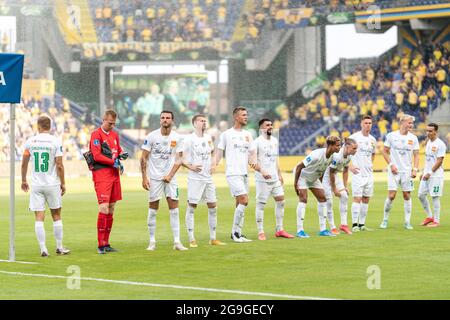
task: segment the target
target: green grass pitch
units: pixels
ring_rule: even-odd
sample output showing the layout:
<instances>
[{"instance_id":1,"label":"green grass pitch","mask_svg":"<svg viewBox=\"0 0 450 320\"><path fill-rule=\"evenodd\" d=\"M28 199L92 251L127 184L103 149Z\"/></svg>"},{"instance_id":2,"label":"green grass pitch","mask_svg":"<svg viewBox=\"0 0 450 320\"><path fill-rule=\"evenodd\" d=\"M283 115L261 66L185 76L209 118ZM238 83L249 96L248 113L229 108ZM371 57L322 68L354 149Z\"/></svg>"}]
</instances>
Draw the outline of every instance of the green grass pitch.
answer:
<instances>
[{"instance_id":1,"label":"green grass pitch","mask_svg":"<svg viewBox=\"0 0 450 320\"><path fill-rule=\"evenodd\" d=\"M414 191L413 198L412 231L403 230L403 201L398 195L391 212L390 226L387 230L377 229L382 217L383 202L386 196L386 182L380 181L386 174L379 174L375 187L375 194L370 204L367 225L375 231L328 238L317 237L318 221L315 202L310 194L304 229L313 237L309 239L274 239L274 204L272 200L266 207L265 226L268 241L258 241L254 213L254 187L251 187L249 207L246 212L244 232L254 242L241 244L232 243L229 238L233 214L234 202L222 177L218 176L218 239L227 242L227 247L213 247L207 244L209 237L206 206L202 205L196 211L195 229L199 247L182 252L172 250L172 238L166 203L162 204L157 219L157 249L154 253L145 250L148 243L147 220L147 194L141 187L139 178L123 178L123 200L117 206L110 243L121 251L101 256L96 253L96 230L97 208L92 182L87 178L67 178L68 192L63 198L64 245L72 250L72 255L58 257L54 253L55 246L50 215L46 220L47 243L51 256L41 259L35 237L33 215L28 212L28 196L18 190L16 197L16 260L38 262L34 265L0 262L0 299L275 299L271 297L233 293L200 291L178 288L166 288L82 280L80 290L67 289L67 280L6 274L2 271L65 276L70 276L66 269L74 264L80 268L82 278L87 277L126 281L300 296L345 299L449 299L448 267L450 263L450 230L449 203L450 189L447 179L442 200L441 227L432 229L418 226L425 216ZM4 187L0 194L0 259L8 259L8 211L7 179L0 179ZM295 234L297 201L289 174L285 174L286 192L285 230ZM379 266L381 273L381 289L368 289L368 266ZM187 235L184 225L186 202L186 190L183 186L180 190L180 217L182 241L187 246ZM338 201L335 201L335 220L339 223ZM185 176L180 176L179 183L184 186Z\"/></svg>"}]
</instances>

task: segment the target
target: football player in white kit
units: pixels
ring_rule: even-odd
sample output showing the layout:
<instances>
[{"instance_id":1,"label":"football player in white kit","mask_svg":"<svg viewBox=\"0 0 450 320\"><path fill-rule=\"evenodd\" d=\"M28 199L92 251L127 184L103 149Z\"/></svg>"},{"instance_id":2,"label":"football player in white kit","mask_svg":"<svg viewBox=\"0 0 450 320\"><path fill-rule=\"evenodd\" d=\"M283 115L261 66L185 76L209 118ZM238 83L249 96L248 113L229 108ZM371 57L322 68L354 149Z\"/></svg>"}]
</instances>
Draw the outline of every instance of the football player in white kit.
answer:
<instances>
[{"instance_id":1,"label":"football player in white kit","mask_svg":"<svg viewBox=\"0 0 450 320\"><path fill-rule=\"evenodd\" d=\"M172 229L174 240L173 250L189 250L181 244L180 237L179 212L179 196L178 187L175 174L182 164L182 140L180 135L171 129L174 121L174 114L170 111L162 111L160 115L160 120L161 128L150 132L145 139L142 147L142 155L140 160L140 164L142 177L142 185L145 190L149 191L148 228L150 239L147 250L152 251L156 249L156 217L159 206L160 199L165 196L168 204L170 216L170 224Z\"/></svg>"},{"instance_id":2,"label":"football player in white kit","mask_svg":"<svg viewBox=\"0 0 450 320\"><path fill-rule=\"evenodd\" d=\"M398 189L400 186L403 192L405 221L404 226L406 230L412 230L413 228L410 222L412 207L411 193L414 189L413 179L417 176L419 161L419 143L417 137L411 133L415 118L409 115L404 115L400 120L400 129L396 131L387 134L384 145L383 156L388 165L388 195L384 205L384 218L379 228L386 229L388 224L389 213L392 206L392 202L395 198Z\"/></svg>"},{"instance_id":3,"label":"football player in white kit","mask_svg":"<svg viewBox=\"0 0 450 320\"><path fill-rule=\"evenodd\" d=\"M355 140L349 138L345 139L344 145L339 152L333 154L333 159L330 165L325 171L322 182L324 188L327 201L327 216L331 231L335 235L340 234L334 223L333 202L333 194L340 199L340 219L341 221L340 230L348 234L352 234L347 225L348 195L348 191L347 186L349 167L353 156L356 152L358 147ZM337 174L337 172L342 172L343 179L340 179Z\"/></svg>"},{"instance_id":4,"label":"football player in white kit","mask_svg":"<svg viewBox=\"0 0 450 320\"><path fill-rule=\"evenodd\" d=\"M326 140L327 147L314 150L301 162L295 167L294 172L295 175L294 184L295 191L299 198L299 202L297 208L297 236L301 238L309 238L309 235L305 232L303 227L307 202L307 189L311 190L318 202L317 211L318 211L320 231L319 236L336 236L326 229L326 216L327 204L324 190L321 179L325 171L330 164L333 158L332 155L340 150L340 138L335 136L329 136Z\"/></svg>"},{"instance_id":5,"label":"football player in white kit","mask_svg":"<svg viewBox=\"0 0 450 320\"><path fill-rule=\"evenodd\" d=\"M426 130L428 138L425 150L425 166L420 181L418 196L421 203L428 217L422 222L422 226L435 227L439 226L440 218L440 198L442 195L444 183L444 170L442 166L447 147L444 142L438 138L438 125L434 123L427 124ZM429 202L427 198L428 193L431 196L433 204L433 213L432 213Z\"/></svg>"},{"instance_id":6,"label":"football player in white kit","mask_svg":"<svg viewBox=\"0 0 450 320\"><path fill-rule=\"evenodd\" d=\"M188 174L188 202L185 221L191 248L199 247L194 235L194 210L203 199L206 203L208 208L208 220L210 232L210 239L209 244L214 245L224 245L226 244L216 239L217 217L217 206L216 189L212 179L212 174L215 169L214 145L211 136L205 133L207 126L207 119L205 115L198 114L192 118L192 123L195 129L193 133L185 138L183 142L183 165L190 170Z\"/></svg>"},{"instance_id":7,"label":"football player in white kit","mask_svg":"<svg viewBox=\"0 0 450 320\"><path fill-rule=\"evenodd\" d=\"M278 140L272 135L273 125L271 119L261 119L259 122L260 135L253 143L253 149L255 149L257 158L257 167L255 172L256 188L256 207L255 214L259 240L266 240L266 237L263 226L264 218L264 208L268 198L272 196L276 203L275 211L276 223L276 228L275 237L294 238L294 236L286 232L283 227L283 223L285 202L283 185L284 183L278 160Z\"/></svg>"},{"instance_id":8,"label":"football player in white kit","mask_svg":"<svg viewBox=\"0 0 450 320\"><path fill-rule=\"evenodd\" d=\"M252 147L252 137L250 132L244 129L248 121L248 115L247 110L243 107L237 107L233 109L234 126L221 134L219 139L218 150L216 154L216 164L218 165L223 155L223 151L225 151L226 167L226 176L232 196L236 199L236 204L231 235L232 240L239 243L252 241L242 234L242 228L244 224L244 217L248 202L249 185L248 184L248 163L252 168L256 168L256 155Z\"/></svg>"},{"instance_id":9,"label":"football player in white kit","mask_svg":"<svg viewBox=\"0 0 450 320\"><path fill-rule=\"evenodd\" d=\"M25 148L22 161L21 172L22 178L21 189L25 192L30 191L30 186L27 181L27 176L28 164L31 158L32 167L31 178L31 188L29 209L35 212L35 231L40 248L41 256L45 257L49 256L48 250L46 246L46 239L44 226L45 210L45 204L47 203L53 219L53 228L56 241L56 255L67 255L71 251L63 247L63 226L61 218L62 196L66 192L65 184L63 160L63 151L61 141L54 136L50 134L51 124L51 120L47 115L43 115L38 118L37 124L38 128L38 134L28 139L25 144Z\"/></svg>"},{"instance_id":10,"label":"football player in white kit","mask_svg":"<svg viewBox=\"0 0 450 320\"><path fill-rule=\"evenodd\" d=\"M352 159L352 163L355 167L356 171L352 171L352 190L353 202L351 207L352 217L352 232L369 231L370 229L365 226L365 224L368 212L368 206L370 199L373 195L374 186L373 171L373 161L375 156L376 146L376 139L370 134L373 122L371 115L366 115L362 117L361 124L361 130L353 134L349 137L357 142L358 148Z\"/></svg>"}]
</instances>

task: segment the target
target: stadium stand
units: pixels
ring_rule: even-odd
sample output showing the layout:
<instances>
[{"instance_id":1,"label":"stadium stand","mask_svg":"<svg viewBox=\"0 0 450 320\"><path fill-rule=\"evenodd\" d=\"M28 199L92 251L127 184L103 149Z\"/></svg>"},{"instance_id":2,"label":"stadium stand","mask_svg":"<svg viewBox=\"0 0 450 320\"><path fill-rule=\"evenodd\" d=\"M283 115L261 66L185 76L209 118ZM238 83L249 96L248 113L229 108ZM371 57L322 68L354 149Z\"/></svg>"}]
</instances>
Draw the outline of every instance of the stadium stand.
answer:
<instances>
[{"instance_id":1,"label":"stadium stand","mask_svg":"<svg viewBox=\"0 0 450 320\"><path fill-rule=\"evenodd\" d=\"M301 105L295 105L290 109L293 117L288 126L281 130L280 153L286 155L298 142L303 140L318 128L327 123L331 124L329 131L318 137L314 143L318 146L322 145L326 134L338 134L345 137L359 129L359 119L360 115L371 114L374 118L374 126L372 134L380 141L389 131L398 129L398 117L404 113L417 117L416 127L418 135L424 140L425 136L424 130L427 114L449 98L450 89L449 66L450 52L447 45L428 47L422 52L414 51L410 53L396 54L391 58L376 66L360 66L353 72L342 77L337 77L327 82L323 91L319 92L314 98ZM343 126L340 132L336 130L339 126Z\"/></svg>"},{"instance_id":2,"label":"stadium stand","mask_svg":"<svg viewBox=\"0 0 450 320\"><path fill-rule=\"evenodd\" d=\"M229 40L232 36L235 24L239 18L243 0L221 1L203 0L173 0L165 2L148 0L123 2L116 0L88 0L99 40L103 42L133 42L137 41L146 42L179 42L183 41L198 42L216 39Z\"/></svg>"}]
</instances>

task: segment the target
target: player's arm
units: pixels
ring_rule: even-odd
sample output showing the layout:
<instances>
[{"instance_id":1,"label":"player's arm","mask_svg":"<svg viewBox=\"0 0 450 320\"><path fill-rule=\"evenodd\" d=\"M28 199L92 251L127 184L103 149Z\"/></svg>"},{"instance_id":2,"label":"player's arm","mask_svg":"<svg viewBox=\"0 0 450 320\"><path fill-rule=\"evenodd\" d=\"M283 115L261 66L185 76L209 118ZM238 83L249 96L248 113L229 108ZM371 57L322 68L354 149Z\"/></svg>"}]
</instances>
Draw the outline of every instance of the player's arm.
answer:
<instances>
[{"instance_id":1,"label":"player's arm","mask_svg":"<svg viewBox=\"0 0 450 320\"><path fill-rule=\"evenodd\" d=\"M398 173L398 169L397 169L396 165L391 162L390 153L390 147L384 146L382 153L383 157L390 168L392 172L394 175Z\"/></svg>"},{"instance_id":2,"label":"player's arm","mask_svg":"<svg viewBox=\"0 0 450 320\"><path fill-rule=\"evenodd\" d=\"M22 179L21 188L24 192L28 192L29 191L29 187L26 176L27 174L28 169L28 165L30 158L30 153L28 149L25 149L22 159L21 168L21 173Z\"/></svg>"},{"instance_id":3,"label":"player's arm","mask_svg":"<svg viewBox=\"0 0 450 320\"><path fill-rule=\"evenodd\" d=\"M169 183L172 179L180 167L182 166L183 152L177 152L175 155L175 162L171 170L168 175L163 178L163 181L167 183Z\"/></svg>"},{"instance_id":4,"label":"player's arm","mask_svg":"<svg viewBox=\"0 0 450 320\"><path fill-rule=\"evenodd\" d=\"M414 166L412 170L411 177L414 178L417 176L419 163L419 150L414 150L413 153L413 164Z\"/></svg>"},{"instance_id":5,"label":"player's arm","mask_svg":"<svg viewBox=\"0 0 450 320\"><path fill-rule=\"evenodd\" d=\"M345 190L348 192L347 186L348 182L349 172L349 166L345 166L343 170L342 177L343 175L343 182Z\"/></svg>"},{"instance_id":6,"label":"player's arm","mask_svg":"<svg viewBox=\"0 0 450 320\"><path fill-rule=\"evenodd\" d=\"M298 184L298 182L302 169L306 167L302 161L296 168L294 180L294 188L296 192L297 195L299 195Z\"/></svg>"},{"instance_id":7,"label":"player's arm","mask_svg":"<svg viewBox=\"0 0 450 320\"><path fill-rule=\"evenodd\" d=\"M337 191L336 182L336 174L337 170L335 168L331 168L330 166L329 171L330 169L329 175L330 181L330 185L332 190L335 195L335 196L340 197L340 194L338 189Z\"/></svg>"},{"instance_id":8,"label":"player's arm","mask_svg":"<svg viewBox=\"0 0 450 320\"><path fill-rule=\"evenodd\" d=\"M63 161L63 157L62 156L59 156L55 157L55 162L57 174L60 180L61 186L60 184L61 190L61 195L64 195L66 191L65 182L65 178Z\"/></svg>"},{"instance_id":9,"label":"player's arm","mask_svg":"<svg viewBox=\"0 0 450 320\"><path fill-rule=\"evenodd\" d=\"M220 162L223 157L226 146L226 142L225 133L222 133L219 137L219 142L216 149L217 150L215 153L215 165L218 166L219 166Z\"/></svg>"},{"instance_id":10,"label":"player's arm","mask_svg":"<svg viewBox=\"0 0 450 320\"><path fill-rule=\"evenodd\" d=\"M442 165L443 163L444 157L441 157L437 158L435 163L431 169L432 172L429 172L424 174L422 179L425 181L426 181L430 178L432 173L436 172Z\"/></svg>"},{"instance_id":11,"label":"player's arm","mask_svg":"<svg viewBox=\"0 0 450 320\"><path fill-rule=\"evenodd\" d=\"M277 169L279 180L280 181L283 186L284 184L284 180L282 176L282 174L279 163L279 159L277 157Z\"/></svg>"},{"instance_id":12,"label":"player's arm","mask_svg":"<svg viewBox=\"0 0 450 320\"><path fill-rule=\"evenodd\" d=\"M211 163L210 174L213 174L215 171L217 166L216 165L216 154L215 154L216 152L214 148L211 153Z\"/></svg>"},{"instance_id":13,"label":"player's arm","mask_svg":"<svg viewBox=\"0 0 450 320\"><path fill-rule=\"evenodd\" d=\"M99 133L96 131L92 133L90 143L90 149L92 153L95 162L107 165L113 166L115 162L115 159L109 158L104 155L101 151L101 145L100 141L101 141Z\"/></svg>"},{"instance_id":14,"label":"player's arm","mask_svg":"<svg viewBox=\"0 0 450 320\"><path fill-rule=\"evenodd\" d=\"M186 146L183 150L183 155L181 159L181 165L189 170L191 170L195 172L199 172L202 170L202 166L200 165L194 165L191 163L190 163L188 159L190 159L190 151L187 143Z\"/></svg>"},{"instance_id":15,"label":"player's arm","mask_svg":"<svg viewBox=\"0 0 450 320\"><path fill-rule=\"evenodd\" d=\"M142 152L140 160L140 166L142 178L142 185L144 189L148 191L150 188L150 184L149 180L147 176L147 170L148 162L150 154L150 151L143 149Z\"/></svg>"}]
</instances>

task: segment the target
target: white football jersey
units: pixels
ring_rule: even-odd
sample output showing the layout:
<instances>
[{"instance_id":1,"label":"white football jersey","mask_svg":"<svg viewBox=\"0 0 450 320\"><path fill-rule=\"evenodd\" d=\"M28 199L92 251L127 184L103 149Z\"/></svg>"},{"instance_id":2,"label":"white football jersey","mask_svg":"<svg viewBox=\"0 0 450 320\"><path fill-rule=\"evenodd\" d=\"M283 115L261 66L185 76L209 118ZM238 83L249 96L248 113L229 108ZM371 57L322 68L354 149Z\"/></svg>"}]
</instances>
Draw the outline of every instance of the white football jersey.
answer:
<instances>
[{"instance_id":1,"label":"white football jersey","mask_svg":"<svg viewBox=\"0 0 450 320\"><path fill-rule=\"evenodd\" d=\"M444 177L444 170L442 164L433 174L432 169L436 162L439 157L444 157L447 149L445 143L441 139L437 138L434 141L428 140L425 150L425 163L424 174L430 173L431 177L442 178Z\"/></svg>"},{"instance_id":2,"label":"white football jersey","mask_svg":"<svg viewBox=\"0 0 450 320\"><path fill-rule=\"evenodd\" d=\"M251 135L249 131L243 129L241 130L235 130L234 128L230 128L221 134L219 140L218 149L225 150L226 168L226 176L243 175L248 175L248 169L249 153L253 150L252 144L253 140Z\"/></svg>"},{"instance_id":3,"label":"white football jersey","mask_svg":"<svg viewBox=\"0 0 450 320\"><path fill-rule=\"evenodd\" d=\"M214 146L210 135L206 134L202 137L197 136L194 132L192 134L186 137L183 142L183 151L187 156L186 160L190 163L194 165L202 165L202 171L197 173L189 169L188 176L189 179L210 181L212 177L210 173L211 165L211 154L214 150Z\"/></svg>"},{"instance_id":4,"label":"white football jersey","mask_svg":"<svg viewBox=\"0 0 450 320\"><path fill-rule=\"evenodd\" d=\"M32 170L31 179L31 187L40 187L60 185L60 180L58 175L57 175L55 159L57 157L62 157L63 153L62 144L60 140L54 136L48 133L41 133L28 139L25 144L25 150L29 152L31 157L30 158Z\"/></svg>"},{"instance_id":5,"label":"white football jersey","mask_svg":"<svg viewBox=\"0 0 450 320\"><path fill-rule=\"evenodd\" d=\"M274 182L279 180L278 173L278 168L277 164L279 154L278 149L278 140L273 136L268 139L263 136L259 136L253 143L253 149L256 150L257 156L257 162L265 174L269 174L271 177L271 179L264 179L263 175L259 172L255 171L255 180L263 182Z\"/></svg>"},{"instance_id":6,"label":"white football jersey","mask_svg":"<svg viewBox=\"0 0 450 320\"><path fill-rule=\"evenodd\" d=\"M333 157L326 158L326 148L322 148L312 151L303 161L305 168L302 170L301 175L302 177L309 182L313 182L319 179L324 173L327 168L331 163ZM294 172L295 174L295 169Z\"/></svg>"},{"instance_id":7,"label":"white football jersey","mask_svg":"<svg viewBox=\"0 0 450 320\"><path fill-rule=\"evenodd\" d=\"M419 143L417 137L413 134L409 132L405 135L400 134L400 131L395 131L387 134L384 145L390 148L390 157L391 161L398 169L398 173L411 173L412 167L413 151L419 151Z\"/></svg>"},{"instance_id":8,"label":"white football jersey","mask_svg":"<svg viewBox=\"0 0 450 320\"><path fill-rule=\"evenodd\" d=\"M362 177L367 177L373 175L373 168L372 155L375 154L376 148L376 139L372 135L364 136L361 131L360 131L353 134L349 137L357 142L358 148L354 156L352 157L352 161L355 166L360 169L358 174Z\"/></svg>"},{"instance_id":9,"label":"white football jersey","mask_svg":"<svg viewBox=\"0 0 450 320\"><path fill-rule=\"evenodd\" d=\"M344 156L344 148L341 148L339 152L332 155L332 160L330 164L326 170L324 174L324 180L329 181L330 172L330 168L334 169L339 172L342 172L345 167L348 167L353 157L352 155L348 155L345 159Z\"/></svg>"},{"instance_id":10,"label":"white football jersey","mask_svg":"<svg viewBox=\"0 0 450 320\"><path fill-rule=\"evenodd\" d=\"M182 152L182 138L178 133L172 130L168 136L162 136L160 128L149 133L145 139L141 149L149 151L150 153L147 172L149 178L155 180L161 180L169 174L175 162L176 153Z\"/></svg>"}]
</instances>

